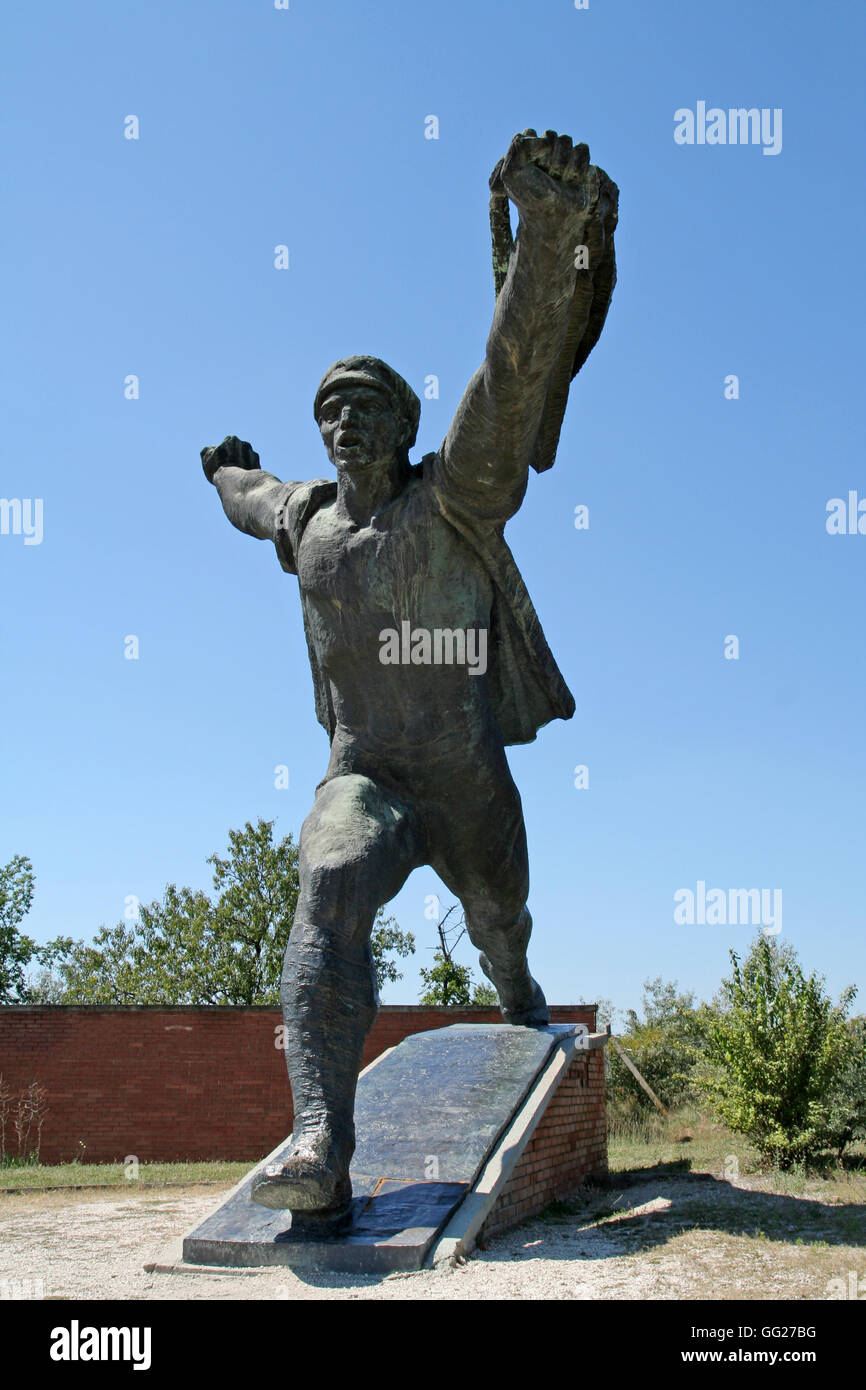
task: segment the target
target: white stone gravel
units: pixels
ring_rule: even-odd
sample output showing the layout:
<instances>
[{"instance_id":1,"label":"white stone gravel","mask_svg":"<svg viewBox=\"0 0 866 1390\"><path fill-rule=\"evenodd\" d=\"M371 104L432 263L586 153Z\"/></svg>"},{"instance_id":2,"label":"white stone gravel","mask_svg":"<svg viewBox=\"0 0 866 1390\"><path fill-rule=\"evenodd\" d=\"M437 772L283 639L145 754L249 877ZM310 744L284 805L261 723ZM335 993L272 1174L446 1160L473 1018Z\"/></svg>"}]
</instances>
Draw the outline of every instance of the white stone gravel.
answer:
<instances>
[{"instance_id":1,"label":"white stone gravel","mask_svg":"<svg viewBox=\"0 0 866 1390\"><path fill-rule=\"evenodd\" d=\"M272 1269L245 1271L146 1272L145 1263L168 1262L172 1246L218 1204L223 1188L154 1189L135 1194L107 1192L60 1192L0 1197L0 1280L42 1279L46 1298L147 1300L410 1299L505 1300L686 1299L758 1297L825 1298L826 1270L811 1267L792 1246L773 1241L764 1250L721 1229L691 1228L686 1235L677 1220L678 1205L694 1193L692 1178L652 1178L609 1193L595 1193L586 1209L557 1223L538 1219L504 1235L465 1262L385 1278ZM615 1206L614 1219L593 1223L592 1211ZM719 1185L716 1201L736 1200L737 1188Z\"/></svg>"}]
</instances>

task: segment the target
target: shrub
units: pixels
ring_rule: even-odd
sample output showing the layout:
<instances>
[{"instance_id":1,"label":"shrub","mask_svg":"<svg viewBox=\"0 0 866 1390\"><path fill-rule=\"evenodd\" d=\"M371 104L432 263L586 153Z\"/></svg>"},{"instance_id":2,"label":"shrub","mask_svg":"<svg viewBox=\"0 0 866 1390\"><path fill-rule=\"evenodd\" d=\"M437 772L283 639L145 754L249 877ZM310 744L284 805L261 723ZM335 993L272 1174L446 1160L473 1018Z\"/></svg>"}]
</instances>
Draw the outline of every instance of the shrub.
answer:
<instances>
[{"instance_id":1,"label":"shrub","mask_svg":"<svg viewBox=\"0 0 866 1390\"><path fill-rule=\"evenodd\" d=\"M823 978L814 973L806 978L791 947L782 948L765 937L757 938L744 962L731 950L732 977L722 982L719 1013L707 1023L703 1054L692 1076L697 1089L706 1099L716 1117L733 1131L749 1137L766 1165L788 1170L798 1162L808 1162L833 1144L835 1137L834 1100L853 1053L853 1036L845 1017L855 990L848 988L836 1006L825 991Z\"/></svg>"},{"instance_id":2,"label":"shrub","mask_svg":"<svg viewBox=\"0 0 866 1390\"><path fill-rule=\"evenodd\" d=\"M11 1087L0 1077L0 1167L18 1166L39 1163L42 1129L48 1114L47 1090L36 1081L20 1091L16 1099ZM12 1153L7 1147L13 1131L16 1139L16 1153Z\"/></svg>"}]
</instances>

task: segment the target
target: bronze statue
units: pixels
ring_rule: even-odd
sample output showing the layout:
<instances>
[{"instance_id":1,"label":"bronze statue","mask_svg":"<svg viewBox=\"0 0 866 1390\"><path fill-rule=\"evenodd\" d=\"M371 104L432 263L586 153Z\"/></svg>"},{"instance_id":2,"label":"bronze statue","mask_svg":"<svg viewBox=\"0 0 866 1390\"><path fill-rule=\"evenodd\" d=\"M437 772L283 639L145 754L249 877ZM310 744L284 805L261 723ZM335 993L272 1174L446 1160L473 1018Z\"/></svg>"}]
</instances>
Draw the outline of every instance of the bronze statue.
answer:
<instances>
[{"instance_id":1,"label":"bronze statue","mask_svg":"<svg viewBox=\"0 0 866 1390\"><path fill-rule=\"evenodd\" d=\"M491 208L497 300L484 362L469 383L441 448L414 465L408 459L419 424L420 402L403 378L376 357L352 356L332 364L318 388L313 408L337 481L282 482L262 470L251 446L233 437L202 451L203 465L235 527L274 544L283 569L298 576L318 716L331 740L330 762L300 836L300 893L283 972L282 997L295 1117L292 1149L285 1165L261 1176L253 1196L263 1205L337 1218L349 1207L355 1088L365 1041L379 1005L369 941L376 910L396 894L414 868L430 864L464 907L467 928L509 1023L538 1027L549 1022L544 995L528 969L528 860L521 801L506 760L505 745L532 741L543 723L573 715L574 705L505 541L503 527L523 502L530 465L540 471L553 461L569 383L601 333L615 278L616 187L567 136L529 131L515 137L491 178ZM510 237L508 198L520 217L516 240Z\"/></svg>"}]
</instances>

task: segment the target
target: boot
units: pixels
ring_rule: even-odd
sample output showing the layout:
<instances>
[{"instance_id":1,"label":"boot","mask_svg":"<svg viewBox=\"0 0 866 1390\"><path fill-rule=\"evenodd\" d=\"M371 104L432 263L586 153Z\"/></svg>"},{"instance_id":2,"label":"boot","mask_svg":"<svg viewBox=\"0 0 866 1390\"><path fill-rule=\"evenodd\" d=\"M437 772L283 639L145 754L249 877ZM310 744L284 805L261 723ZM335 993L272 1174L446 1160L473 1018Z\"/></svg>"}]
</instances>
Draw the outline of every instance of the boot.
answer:
<instances>
[{"instance_id":1,"label":"boot","mask_svg":"<svg viewBox=\"0 0 866 1390\"><path fill-rule=\"evenodd\" d=\"M252 1199L263 1206L335 1217L346 1211L351 1200L350 1163L355 1148L354 1101L364 1044L379 1005L371 954L367 945L353 957L319 944L324 934L296 920L286 954L281 992L286 1033L286 1057L294 1104L292 1147L284 1163L268 1166L253 1186Z\"/></svg>"}]
</instances>

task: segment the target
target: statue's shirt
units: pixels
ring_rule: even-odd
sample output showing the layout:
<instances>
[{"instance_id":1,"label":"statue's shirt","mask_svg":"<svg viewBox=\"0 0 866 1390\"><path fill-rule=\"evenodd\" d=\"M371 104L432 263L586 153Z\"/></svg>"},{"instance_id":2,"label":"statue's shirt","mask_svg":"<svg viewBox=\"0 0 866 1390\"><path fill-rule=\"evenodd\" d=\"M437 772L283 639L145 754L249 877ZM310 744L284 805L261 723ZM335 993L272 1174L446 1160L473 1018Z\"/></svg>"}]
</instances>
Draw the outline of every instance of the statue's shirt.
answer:
<instances>
[{"instance_id":1,"label":"statue's shirt","mask_svg":"<svg viewBox=\"0 0 866 1390\"><path fill-rule=\"evenodd\" d=\"M493 581L464 539L443 519L423 478L414 474L402 492L367 525L360 528L337 510L336 500L323 504L306 524L297 551L297 569L307 634L329 689L336 722L362 737L367 732L377 741L417 745L450 730L469 732L490 721L486 665L493 596Z\"/></svg>"},{"instance_id":2,"label":"statue's shirt","mask_svg":"<svg viewBox=\"0 0 866 1390\"><path fill-rule=\"evenodd\" d=\"M555 663L500 526L473 518L453 503L440 483L439 455L429 455L415 468L403 492L366 527L358 527L336 513L336 482L284 483L285 495L277 514L275 541L282 568L298 576L319 720L332 738L337 726L410 746L462 727L469 730L494 719L504 744L532 741L540 726L556 717L571 718L575 704ZM471 664L383 664L383 631L401 634L407 621L412 632L462 629L486 632L486 673L471 675Z\"/></svg>"}]
</instances>

